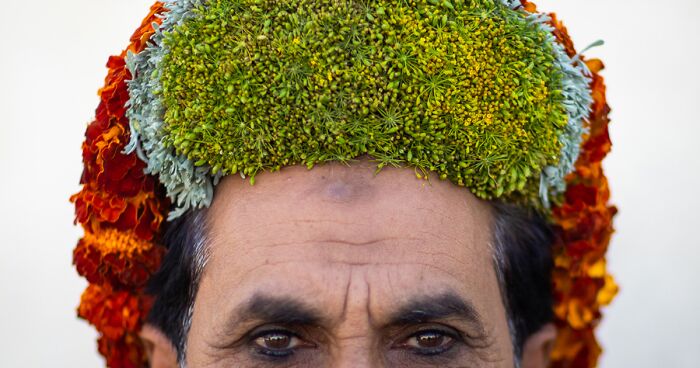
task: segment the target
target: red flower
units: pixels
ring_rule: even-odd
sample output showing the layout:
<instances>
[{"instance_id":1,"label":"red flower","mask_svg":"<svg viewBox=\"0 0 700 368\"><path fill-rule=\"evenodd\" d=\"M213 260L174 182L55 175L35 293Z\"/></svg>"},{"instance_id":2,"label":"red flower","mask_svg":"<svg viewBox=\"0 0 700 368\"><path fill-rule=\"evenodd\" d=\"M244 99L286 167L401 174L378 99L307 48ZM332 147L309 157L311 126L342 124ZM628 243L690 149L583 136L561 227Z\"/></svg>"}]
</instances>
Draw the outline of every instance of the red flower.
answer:
<instances>
[{"instance_id":1,"label":"red flower","mask_svg":"<svg viewBox=\"0 0 700 368\"><path fill-rule=\"evenodd\" d=\"M144 368L148 366L147 357L142 344L138 335L133 333L127 333L122 338L114 340L106 338L105 336L100 337L98 341L98 350L106 359L107 366L111 368Z\"/></svg>"},{"instance_id":2,"label":"red flower","mask_svg":"<svg viewBox=\"0 0 700 368\"><path fill-rule=\"evenodd\" d=\"M150 307L152 301L137 290L133 292L116 290L108 285L90 284L82 295L78 313L79 317L84 318L93 325L108 339L116 340L122 338L127 333L138 333Z\"/></svg>"},{"instance_id":3,"label":"red flower","mask_svg":"<svg viewBox=\"0 0 700 368\"><path fill-rule=\"evenodd\" d=\"M85 236L80 240L73 253L75 265L80 275L84 276L92 284L103 284L107 283L115 287L121 288L134 287L139 288L143 287L150 277L157 269L164 253L164 248L139 238L134 234L113 229L106 229L94 234L90 232L86 232Z\"/></svg>"},{"instance_id":4,"label":"red flower","mask_svg":"<svg viewBox=\"0 0 700 368\"><path fill-rule=\"evenodd\" d=\"M599 74L604 66L599 60L590 60L585 63L594 75L591 86L594 103L588 120L590 132L583 142L575 172L567 176L567 187L563 203L552 209L552 216L557 226L557 243L554 249L555 263L553 278L556 323L558 330L557 340L551 355L552 361L551 367L582 368L591 368L596 366L601 350L593 332L601 317L600 308L609 303L617 292L617 287L606 271L604 258L613 229L612 219L617 210L609 204L609 188L601 163L611 148L608 130L610 108L606 102L604 80ZM571 57L577 54L566 29L554 14L550 14L555 36ZM527 0L520 0L528 12L536 12L536 6Z\"/></svg>"},{"instance_id":5,"label":"red flower","mask_svg":"<svg viewBox=\"0 0 700 368\"><path fill-rule=\"evenodd\" d=\"M94 222L107 222L114 223L119 219L126 209L127 204L124 198L93 190L85 186L82 191L72 196L71 201L75 202L76 210L76 220L84 224L88 225Z\"/></svg>"},{"instance_id":6,"label":"red flower","mask_svg":"<svg viewBox=\"0 0 700 368\"><path fill-rule=\"evenodd\" d=\"M131 45L118 56L111 56L107 63L108 71L104 87L99 90L100 102L95 113L95 120L87 127L83 147L84 170L81 178L82 190L71 197L76 209L76 220L84 226L85 234L74 250L74 262L79 273L91 283L82 296L78 314L93 324L100 333L99 351L107 359L107 366L121 368L145 367L147 361L137 334L151 305L150 299L143 295L142 288L150 276L159 266L164 250L155 243L168 205L164 192L155 179L142 173L145 165L135 154L124 155L123 151L130 138L126 108L129 97L126 81L132 78L124 62L127 51L140 52L154 31L152 24L161 22L159 15L165 11L162 2L151 6L151 11L131 38Z\"/></svg>"},{"instance_id":7,"label":"red flower","mask_svg":"<svg viewBox=\"0 0 700 368\"><path fill-rule=\"evenodd\" d=\"M99 126L97 121L88 127L88 131L83 147L83 156L85 164L81 180L83 184L92 183L104 190L123 197L132 197L143 191L152 191L154 186L152 179L143 173L145 165L134 153L128 155L122 154L127 138L122 126L115 125L105 131L96 134L97 129L92 129Z\"/></svg>"},{"instance_id":8,"label":"red flower","mask_svg":"<svg viewBox=\"0 0 700 368\"><path fill-rule=\"evenodd\" d=\"M101 354L106 357L108 367L115 368L127 368L146 367L147 362L144 350L138 334L152 302L137 290L131 292L127 291L116 291L109 286L104 287L92 284L83 293L78 311L79 316L88 320L102 334L98 341L98 349Z\"/></svg>"}]
</instances>

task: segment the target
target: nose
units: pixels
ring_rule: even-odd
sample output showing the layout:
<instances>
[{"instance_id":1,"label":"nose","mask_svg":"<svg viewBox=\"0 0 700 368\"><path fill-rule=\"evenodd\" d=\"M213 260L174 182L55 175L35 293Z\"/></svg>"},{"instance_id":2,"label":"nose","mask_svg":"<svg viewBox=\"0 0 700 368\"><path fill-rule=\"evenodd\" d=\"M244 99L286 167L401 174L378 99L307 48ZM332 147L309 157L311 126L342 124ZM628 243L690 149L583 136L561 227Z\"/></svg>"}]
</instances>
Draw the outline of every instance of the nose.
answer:
<instances>
[{"instance_id":1,"label":"nose","mask_svg":"<svg viewBox=\"0 0 700 368\"><path fill-rule=\"evenodd\" d=\"M372 343L367 341L367 337L354 338L353 341L348 341L340 346L335 359L331 367L336 368L381 368L385 367L383 360L375 349L372 349Z\"/></svg>"}]
</instances>

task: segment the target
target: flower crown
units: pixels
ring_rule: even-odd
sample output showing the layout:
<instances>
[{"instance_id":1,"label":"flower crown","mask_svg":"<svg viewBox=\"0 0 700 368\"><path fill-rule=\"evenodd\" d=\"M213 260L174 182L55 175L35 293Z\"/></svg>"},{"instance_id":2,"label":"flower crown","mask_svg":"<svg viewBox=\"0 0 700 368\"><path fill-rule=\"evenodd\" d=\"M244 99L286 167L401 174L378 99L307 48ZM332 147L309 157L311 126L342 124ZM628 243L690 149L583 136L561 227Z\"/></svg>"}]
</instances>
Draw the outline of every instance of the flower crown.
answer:
<instances>
[{"instance_id":1,"label":"flower crown","mask_svg":"<svg viewBox=\"0 0 700 368\"><path fill-rule=\"evenodd\" d=\"M609 303L618 288L606 271L605 257L616 209L608 204L609 192L601 163L610 148L607 112L600 60L585 60L574 49L566 30L554 15L539 13L529 1L495 0L386 0L345 2L233 0L169 0L155 4L121 55L109 58L109 71L94 121L87 128L83 151L82 191L71 197L85 232L74 251L74 264L90 284L82 297L78 313L100 331L99 348L110 367L143 367L145 356L137 334L152 302L143 289L166 251L159 238L163 220L176 218L190 209L210 206L216 182L224 175L238 174L254 183L256 173L298 164L312 166L329 161L348 161L366 153L376 161L378 170L388 165L413 167L420 178L431 171L484 199L504 201L536 209L547 216L557 232L553 278L558 336L552 355L552 367L594 367L601 351L592 332L600 319L600 307Z\"/></svg>"}]
</instances>

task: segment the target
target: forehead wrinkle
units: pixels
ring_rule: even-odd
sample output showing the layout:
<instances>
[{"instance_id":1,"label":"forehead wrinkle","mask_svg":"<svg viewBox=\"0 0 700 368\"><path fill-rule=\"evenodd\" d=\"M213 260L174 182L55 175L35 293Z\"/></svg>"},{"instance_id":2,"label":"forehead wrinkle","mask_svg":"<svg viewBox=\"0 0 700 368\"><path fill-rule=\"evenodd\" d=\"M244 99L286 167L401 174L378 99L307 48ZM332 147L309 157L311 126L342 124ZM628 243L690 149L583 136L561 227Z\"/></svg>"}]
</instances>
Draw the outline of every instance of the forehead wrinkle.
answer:
<instances>
[{"instance_id":1,"label":"forehead wrinkle","mask_svg":"<svg viewBox=\"0 0 700 368\"><path fill-rule=\"evenodd\" d=\"M373 323L372 311L371 304L372 306L371 290L372 290L370 282L366 282L366 288L367 294L365 299L366 301L366 312L368 317L368 321L371 326Z\"/></svg>"},{"instance_id":2,"label":"forehead wrinkle","mask_svg":"<svg viewBox=\"0 0 700 368\"><path fill-rule=\"evenodd\" d=\"M341 218L327 219L329 218L307 218L301 217L297 218L292 217L284 219L283 221L267 222L267 221L257 227L266 227L270 225L275 225L293 223L327 223L325 222L336 223L346 225L358 225L369 226L376 225L376 221L371 221L361 222L348 220ZM453 218L454 214L450 208L445 208L429 207L418 205L410 210L419 212L421 211L428 212L431 217L440 217L440 223L444 223L444 220L449 220ZM266 215L259 212L256 212L259 218L266 219ZM336 208L329 212L335 212L344 211L344 208ZM249 217L254 214L248 213L244 217ZM256 230L256 228L251 228L250 230ZM308 197L304 199L308 202ZM366 220L366 216L361 219ZM274 211L279 210L276 207ZM336 206L339 207L346 207L344 206Z\"/></svg>"},{"instance_id":3,"label":"forehead wrinkle","mask_svg":"<svg viewBox=\"0 0 700 368\"><path fill-rule=\"evenodd\" d=\"M209 233L211 236L211 245L217 245L224 242L216 241L224 235L231 235L233 239L225 242L233 244L239 242L244 243L259 240L248 234L264 234L270 231L270 227L276 225L295 224L299 223L312 224L318 224L327 223L348 226L371 227L374 223L363 223L352 221L343 221L332 219L288 219L288 220L266 223L262 223L250 228L245 232L237 231L237 229L230 229L230 231L222 231L218 229L210 229ZM345 243L352 245L368 245L384 241L401 239L434 242L434 240L453 242L462 246L468 247L469 245L465 238L449 234L449 232L439 232L417 229L411 229L409 234L420 235L426 235L425 238L414 236L391 236L381 237L376 239L356 242L340 239L316 239L302 240L291 242L275 242L264 246L274 247L284 245L298 244L312 242ZM473 243L477 243L480 239L476 236L472 236ZM263 233L259 230L265 230Z\"/></svg>"},{"instance_id":4,"label":"forehead wrinkle","mask_svg":"<svg viewBox=\"0 0 700 368\"><path fill-rule=\"evenodd\" d=\"M322 244L332 244L345 245L353 247L370 246L376 244L385 242L389 242L393 240L403 240L420 241L424 241L425 239L414 237L387 237L364 241L354 241L338 239L311 239L297 242L285 243L275 243L268 245L263 246L269 248L275 248L275 247L293 244L307 245L312 246Z\"/></svg>"},{"instance_id":5,"label":"forehead wrinkle","mask_svg":"<svg viewBox=\"0 0 700 368\"><path fill-rule=\"evenodd\" d=\"M212 238L210 245L211 255L210 264L233 255L238 259L245 258L254 259L253 255L263 253L264 262L270 263L270 257L275 255L264 255L266 251L274 250L277 254L288 248L299 247L307 256L314 253L326 261L338 261L337 258L350 258L355 257L356 261L348 260L343 261L349 264L364 265L377 264L372 261L363 261L361 257L372 255L365 253L358 253L350 248L371 246L378 247L382 250L396 250L403 251L402 254L416 254L425 255L437 258L443 258L448 261L459 261L460 257L453 252L451 245L430 247L430 244L434 244L443 239L454 239L458 249L462 249L465 255L480 247L474 245L464 239L441 235L428 231L414 231L419 233L442 239L430 239L429 237L399 236L379 238L367 241L354 241L339 239L303 239L296 241L287 241L264 244L265 239L260 240L248 235L238 236L225 242L219 237ZM491 259L489 246L474 253L480 258L486 257L486 261ZM249 245L247 250L239 255L236 255L237 249L236 243ZM427 246L416 246L417 241ZM409 242L402 245L402 241ZM290 249L297 253L296 249Z\"/></svg>"},{"instance_id":6,"label":"forehead wrinkle","mask_svg":"<svg viewBox=\"0 0 700 368\"><path fill-rule=\"evenodd\" d=\"M471 250L480 257L485 254L490 261L493 251L489 243L485 247L481 247L476 243L484 242L478 235L459 237L447 231L412 230L405 236L389 236L366 240L355 241L350 239L324 238L329 235L338 237L339 233L331 234L323 230L319 235L323 238L313 239L303 239L265 244L270 233L270 227L260 223L257 231L222 231L218 228L209 233L209 249L211 253L211 262L216 262L221 250L229 248L228 254L238 248L235 244L242 244L253 245L255 253L261 248L274 249L282 249L286 247L301 246L306 249L321 245L332 245L332 247L322 247L321 251L327 256L332 256L331 251L340 250L339 256L342 256L342 251L347 247L381 246L385 249L397 249L410 250L414 253L453 260L457 257L451 249L455 248L462 251L466 254ZM342 222L334 220L314 219L297 219L288 221L294 223L317 223L340 224L344 227L356 225L360 227L365 224L352 221ZM427 247L418 247L408 244L403 248L401 241L412 242L424 242ZM358 231L349 231L348 236L354 238L354 234L362 234ZM444 246L431 247L430 245L445 242ZM279 221L274 224L283 224L287 221ZM249 250L246 250L245 254L249 254ZM490 243L491 239L485 241ZM230 235L228 240L226 235Z\"/></svg>"},{"instance_id":7,"label":"forehead wrinkle","mask_svg":"<svg viewBox=\"0 0 700 368\"><path fill-rule=\"evenodd\" d=\"M346 318L349 300L349 296L352 279L352 275L353 269L351 266L350 270L350 274L348 276L345 288L345 295L342 308L341 311L341 319L345 319Z\"/></svg>"},{"instance_id":8,"label":"forehead wrinkle","mask_svg":"<svg viewBox=\"0 0 700 368\"><path fill-rule=\"evenodd\" d=\"M255 221L253 224L247 223L244 230L231 226L220 229L216 226L212 226L209 230L210 234L222 237L228 235L232 237L231 243L235 243L243 237L249 237L249 234L265 234L269 232L271 226L282 225L288 225L292 224L298 228L297 224L320 224L329 223L337 225L341 225L345 227L350 226L367 226L372 224L370 223L362 223L354 221L347 221L332 219L296 219L290 218L282 221L266 222L261 222Z\"/></svg>"},{"instance_id":9,"label":"forehead wrinkle","mask_svg":"<svg viewBox=\"0 0 700 368\"><path fill-rule=\"evenodd\" d=\"M249 265L257 259L264 263L251 268L245 267L235 268L237 285L243 284L250 274L265 265L281 265L286 263L303 262L310 264L320 262L330 264L353 266L374 266L384 264L390 265L429 264L410 261L383 262L372 259L372 254L364 252L358 252L353 248L367 246L378 246L382 242L397 241L395 245L383 249L396 249L405 251L400 253L409 257L415 253L428 262L435 263L438 270L454 278L459 279L459 270L463 270L467 266L462 263L469 259L462 260L446 247L425 247L410 245L402 249L399 240L405 240L413 243L430 241L423 238L413 237L389 237L391 238L378 239L368 242L349 242L333 239L290 241L255 246L238 255L235 248L226 247L219 239L211 243L216 243L212 249L210 262L211 266L216 263L222 264L228 269L227 263L221 261L229 259L232 254L243 265ZM300 249L292 249L295 254L293 258L287 261L276 261L275 254L284 253L284 247L291 248L297 247ZM318 260L309 260L310 249L317 248ZM463 243L465 256L473 245ZM251 244L255 240L247 239L241 239L241 244ZM483 258L484 252L477 252L478 258ZM489 264L490 257L487 253L485 264ZM434 235L434 233L423 231L425 233ZM330 243L333 246L324 246ZM457 270L453 272L445 270ZM458 241L464 242L463 238ZM302 260L298 258L303 255ZM221 250L225 251L222 255Z\"/></svg>"},{"instance_id":10,"label":"forehead wrinkle","mask_svg":"<svg viewBox=\"0 0 700 368\"><path fill-rule=\"evenodd\" d=\"M312 253L320 254L326 258L335 254L341 256L348 248L367 247L382 247L382 249L391 250L397 248L408 247L412 245L403 245L402 241L414 243L418 242L425 243L426 239L418 237L403 237L398 236L392 237L379 238L367 241L354 241L335 239L306 239L295 241L286 241L255 245L246 250L246 255L273 250L279 252L281 249L298 247L304 250L307 257ZM224 256L215 250L226 247L226 244L217 244L217 242L212 242L210 246L211 254L210 261L215 262L220 257ZM445 255L454 258L454 254L441 251L431 251L419 249L412 249L412 251L423 254ZM236 245L221 250L225 254L236 253ZM241 243L248 244L254 240L248 240ZM386 242L386 246L378 245ZM316 252L308 248L316 248ZM353 250L353 254L358 255Z\"/></svg>"},{"instance_id":11,"label":"forehead wrinkle","mask_svg":"<svg viewBox=\"0 0 700 368\"><path fill-rule=\"evenodd\" d=\"M455 274L438 266L423 262L383 262L361 263L356 263L341 261L324 261L330 265L339 266L347 266L350 270L354 267L359 267L363 268L371 266L377 266L381 265L392 266L403 266L410 265L419 266L437 271L438 273L449 276L449 278L453 280L459 285L463 283L460 279L460 275ZM250 268L241 273L240 281L233 285L235 289L244 284L252 277L252 273L259 271L265 268L289 264L294 264L307 265L317 263L317 261L312 261L301 259L297 259L295 260L288 260L272 262L268 262Z\"/></svg>"},{"instance_id":12,"label":"forehead wrinkle","mask_svg":"<svg viewBox=\"0 0 700 368\"><path fill-rule=\"evenodd\" d=\"M442 282L442 284L454 287L464 286L464 275L453 272L450 267L443 267L425 262L398 262L384 261L362 262L351 262L339 260L325 260L324 262L333 267L334 270L341 270L346 267L350 272L375 266L419 266L421 275L428 270L447 276L448 282ZM238 269L238 273L237 277L230 279L231 281L229 290L245 290L247 286L254 286L253 290L260 288L259 278L254 274L257 272L265 272L265 268L274 268L283 265L292 265L297 264L302 265L302 269L312 269L313 267L307 266L318 262L302 258L282 261L271 261L267 260L264 264L260 264L243 270ZM389 287L387 291L392 293L392 295L397 296L396 291L400 289L395 286L394 277L398 275L394 272L381 272L389 281ZM311 289L312 293L309 295L327 295L325 290L316 288L323 286L318 286ZM292 293L298 292L298 289L289 289L289 285L284 285L282 289ZM350 282L350 277L345 285L346 299L349 294ZM319 279L309 279L310 283L318 285ZM373 306L368 301L367 308L367 314L371 311ZM213 279L207 275L210 284L216 284L217 280ZM347 312L347 298L342 309ZM445 257L451 260L450 254L445 253ZM369 291L371 288L368 281L367 288ZM277 280L272 280L271 284L275 284ZM460 268L456 268L456 272L460 272ZM398 294L399 299L404 297ZM383 297L376 300L387 299ZM297 281L293 284L299 285ZM367 300L372 300L375 298L370 298ZM317 289L314 293L313 289Z\"/></svg>"},{"instance_id":13,"label":"forehead wrinkle","mask_svg":"<svg viewBox=\"0 0 700 368\"><path fill-rule=\"evenodd\" d=\"M361 217L364 221L349 221L345 218L360 217L354 213L347 217L331 218L327 215L335 217L332 213L338 213L342 215L345 211L340 210L342 206L326 206L318 218L304 218L289 218L282 221L268 222L268 218L277 218L273 216L266 216L267 213L272 214L280 208L272 209L263 206L264 210L253 213L247 210L237 211L240 215L234 217L240 217L244 222L234 220L234 226L214 226L213 232L230 235L234 238L244 238L241 240L252 240L260 234L264 237L270 234L270 226L278 226L282 228L275 230L285 232L284 225L296 226L291 231L299 230L300 225L322 225L317 230L334 233L333 224L345 228L355 226L359 228L357 234L366 233L366 229L372 229L378 233L385 229L392 231L400 230L405 227L394 228L383 226L387 222L383 218L375 216L374 221L367 221L368 215L371 220L372 212ZM401 218L407 221L407 225L411 224L411 219L422 218L417 226L413 225L409 232L420 234L425 234L438 239L462 243L469 240L479 241L482 236L479 231L467 231L471 236L467 235L470 239L454 235L455 231L447 230L451 219L453 223L455 214L451 205L444 206L444 210L416 202L417 206L408 211L415 212L426 212L430 216L421 216L417 213L414 217ZM413 230L413 228L424 226L430 228L439 223L438 229L446 229L433 232L427 231ZM289 208L291 217L297 215L298 211L290 211L295 207L290 204ZM247 198L248 205L243 207L250 208L254 198ZM467 226L471 221L461 221L459 227ZM476 204L465 201L471 206L478 207ZM361 243L350 240L346 240L351 243ZM284 195L279 192L274 192L278 195ZM222 221L218 221L217 225L221 225ZM454 229L454 223L449 227ZM472 217L470 213L466 217ZM345 168L339 171L344 172ZM344 231L348 233L352 231Z\"/></svg>"},{"instance_id":14,"label":"forehead wrinkle","mask_svg":"<svg viewBox=\"0 0 700 368\"><path fill-rule=\"evenodd\" d=\"M342 322L346 322L350 323L356 327L360 327L356 324L360 321L350 320L349 314L350 305L357 304L357 302L353 303L352 298L353 290L364 289L364 296L359 296L360 300L364 300L364 314L366 317L367 326L373 326L373 314L371 306L372 302L371 293L371 284L368 280L367 273L363 266L353 265L349 266L348 280L345 291L342 312L340 316L339 335L344 339L352 338L352 335L342 335L345 329L342 326ZM359 285L353 288L353 284L363 281L363 285ZM356 306L360 308L361 304Z\"/></svg>"},{"instance_id":15,"label":"forehead wrinkle","mask_svg":"<svg viewBox=\"0 0 700 368\"><path fill-rule=\"evenodd\" d=\"M354 249L358 247L377 246L381 242L389 240L406 240L424 242L423 238L398 237L394 238L380 239L369 242L357 243L334 240L310 240L283 242L256 246L248 250L245 255L241 255L237 257L243 265L251 263L242 261L259 257L264 263L258 266L271 265L279 265L288 262L298 262L302 260L308 263L315 263L344 264L352 266L393 265L419 264L411 261L398 260L394 262L378 261L373 260L374 255L364 252L358 252ZM389 249L407 250L407 254L416 254L426 256L433 260L442 262L435 262L442 268L452 268L461 269L465 267L460 260L454 253L447 250L437 250L420 247L402 248L401 244L389 245ZM285 261L275 261L274 256L287 248L298 248L295 257ZM219 260L230 258L213 251L210 260L211 264L219 263ZM317 259L310 260L310 254L318 255ZM447 267L446 264L455 264L456 267ZM491 258L487 255L486 260L488 264ZM331 244L333 246L325 246Z\"/></svg>"}]
</instances>

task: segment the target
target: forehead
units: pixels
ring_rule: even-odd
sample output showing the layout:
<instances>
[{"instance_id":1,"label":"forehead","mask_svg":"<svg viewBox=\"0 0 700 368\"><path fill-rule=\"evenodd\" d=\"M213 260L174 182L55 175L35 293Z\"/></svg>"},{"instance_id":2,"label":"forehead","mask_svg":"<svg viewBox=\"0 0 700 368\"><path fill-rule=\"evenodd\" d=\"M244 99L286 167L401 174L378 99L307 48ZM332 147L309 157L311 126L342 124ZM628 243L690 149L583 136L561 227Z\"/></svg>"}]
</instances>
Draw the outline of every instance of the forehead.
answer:
<instances>
[{"instance_id":1,"label":"forehead","mask_svg":"<svg viewBox=\"0 0 700 368\"><path fill-rule=\"evenodd\" d=\"M214 201L208 215L209 222L210 258L204 273L200 292L206 295L210 286L226 297L212 303L213 308L228 308L261 291L301 296L313 303L340 304L342 286L358 276L380 305L415 293L454 290L475 299L475 305L500 304L497 283L491 260L490 210L487 204L477 199L465 189L432 176L429 181L418 179L411 168L385 168L376 176L372 165L360 161L349 166L334 163L318 166L311 170L297 166L285 168L278 172L260 174L254 186L235 176L226 177L218 186Z\"/></svg>"}]
</instances>

